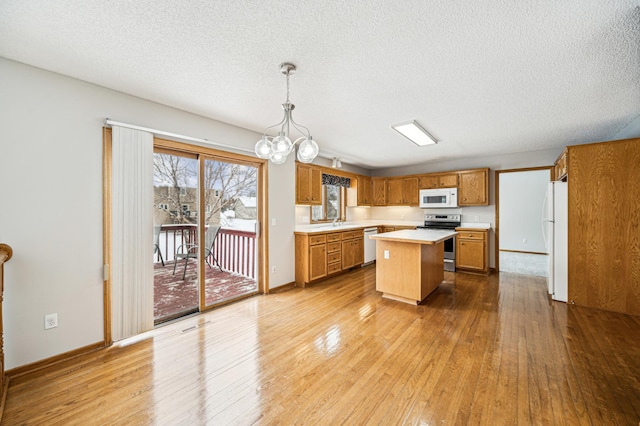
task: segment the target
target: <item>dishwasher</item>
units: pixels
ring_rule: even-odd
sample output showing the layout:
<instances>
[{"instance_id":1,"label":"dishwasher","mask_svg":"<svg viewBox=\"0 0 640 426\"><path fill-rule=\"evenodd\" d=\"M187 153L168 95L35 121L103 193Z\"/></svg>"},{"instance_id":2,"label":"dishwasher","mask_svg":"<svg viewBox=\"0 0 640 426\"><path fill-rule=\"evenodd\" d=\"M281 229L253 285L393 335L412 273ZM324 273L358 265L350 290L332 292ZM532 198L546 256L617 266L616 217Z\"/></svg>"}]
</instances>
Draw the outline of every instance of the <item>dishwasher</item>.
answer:
<instances>
[{"instance_id":1,"label":"dishwasher","mask_svg":"<svg viewBox=\"0 0 640 426\"><path fill-rule=\"evenodd\" d=\"M377 234L377 227L373 227L369 228L364 228L364 262L363 266L367 265L371 263L376 260L376 242L374 239L370 239L369 236Z\"/></svg>"}]
</instances>

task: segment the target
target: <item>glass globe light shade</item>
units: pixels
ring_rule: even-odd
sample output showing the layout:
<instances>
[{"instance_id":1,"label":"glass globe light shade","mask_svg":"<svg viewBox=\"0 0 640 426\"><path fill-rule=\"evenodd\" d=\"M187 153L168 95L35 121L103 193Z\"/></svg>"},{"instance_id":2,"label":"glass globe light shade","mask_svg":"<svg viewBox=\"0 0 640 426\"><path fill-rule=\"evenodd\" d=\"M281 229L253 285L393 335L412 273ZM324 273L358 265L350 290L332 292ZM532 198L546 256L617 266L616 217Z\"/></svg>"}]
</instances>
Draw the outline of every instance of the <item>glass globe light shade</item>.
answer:
<instances>
[{"instance_id":1,"label":"glass globe light shade","mask_svg":"<svg viewBox=\"0 0 640 426\"><path fill-rule=\"evenodd\" d=\"M270 161L274 163L275 164L283 164L286 162L287 158L287 154L280 153L280 152L275 151L269 156Z\"/></svg>"},{"instance_id":2,"label":"glass globe light shade","mask_svg":"<svg viewBox=\"0 0 640 426\"><path fill-rule=\"evenodd\" d=\"M264 134L263 137L256 143L255 147L255 151L256 155L260 158L267 159L269 158L273 150L273 145Z\"/></svg>"},{"instance_id":3,"label":"glass globe light shade","mask_svg":"<svg viewBox=\"0 0 640 426\"><path fill-rule=\"evenodd\" d=\"M300 138L304 140L300 144L298 148L298 152L297 157L300 162L307 163L311 163L315 159L318 154L319 150L318 146L312 138Z\"/></svg>"},{"instance_id":4,"label":"glass globe light shade","mask_svg":"<svg viewBox=\"0 0 640 426\"><path fill-rule=\"evenodd\" d=\"M293 148L293 144L290 139L282 133L275 137L274 137L272 142L274 151L284 155L286 157L290 153Z\"/></svg>"}]
</instances>

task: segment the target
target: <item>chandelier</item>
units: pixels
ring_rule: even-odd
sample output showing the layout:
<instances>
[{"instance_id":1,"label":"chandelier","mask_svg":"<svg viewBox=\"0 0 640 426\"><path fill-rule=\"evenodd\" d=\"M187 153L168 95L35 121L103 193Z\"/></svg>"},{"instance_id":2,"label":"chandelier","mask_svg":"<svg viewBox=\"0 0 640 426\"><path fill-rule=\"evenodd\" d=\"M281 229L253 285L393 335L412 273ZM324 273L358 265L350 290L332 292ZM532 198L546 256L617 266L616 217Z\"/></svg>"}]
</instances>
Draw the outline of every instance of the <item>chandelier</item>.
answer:
<instances>
[{"instance_id":1,"label":"chandelier","mask_svg":"<svg viewBox=\"0 0 640 426\"><path fill-rule=\"evenodd\" d=\"M286 95L286 102L282 104L284 115L283 119L278 123L266 128L261 139L256 143L255 150L256 155L261 158L267 159L276 164L281 164L285 163L289 154L294 150L298 143L297 158L301 163L311 163L318 154L319 150L318 146L312 138L308 129L294 121L291 113L296 106L289 101L289 77L296 72L296 66L291 63L282 63L280 66L281 71L286 77L287 90ZM292 142L289 135L291 125L303 136ZM279 134L271 138L267 136L266 132L270 129L280 126Z\"/></svg>"}]
</instances>

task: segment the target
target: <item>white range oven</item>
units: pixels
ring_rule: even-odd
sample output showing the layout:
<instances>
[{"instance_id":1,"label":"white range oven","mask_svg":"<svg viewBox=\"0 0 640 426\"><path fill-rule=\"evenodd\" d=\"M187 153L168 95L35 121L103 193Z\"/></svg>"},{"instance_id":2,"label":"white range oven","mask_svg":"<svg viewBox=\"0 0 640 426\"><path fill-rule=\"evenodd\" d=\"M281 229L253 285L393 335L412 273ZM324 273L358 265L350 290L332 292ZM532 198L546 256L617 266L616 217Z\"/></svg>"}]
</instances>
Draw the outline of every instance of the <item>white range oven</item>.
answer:
<instances>
[{"instance_id":1,"label":"white range oven","mask_svg":"<svg viewBox=\"0 0 640 426\"><path fill-rule=\"evenodd\" d=\"M461 225L461 214L425 214L424 218L425 218L423 226L418 226L419 229L437 229L454 230ZM447 271L455 272L455 257L456 251L455 236L444 241L444 270Z\"/></svg>"}]
</instances>

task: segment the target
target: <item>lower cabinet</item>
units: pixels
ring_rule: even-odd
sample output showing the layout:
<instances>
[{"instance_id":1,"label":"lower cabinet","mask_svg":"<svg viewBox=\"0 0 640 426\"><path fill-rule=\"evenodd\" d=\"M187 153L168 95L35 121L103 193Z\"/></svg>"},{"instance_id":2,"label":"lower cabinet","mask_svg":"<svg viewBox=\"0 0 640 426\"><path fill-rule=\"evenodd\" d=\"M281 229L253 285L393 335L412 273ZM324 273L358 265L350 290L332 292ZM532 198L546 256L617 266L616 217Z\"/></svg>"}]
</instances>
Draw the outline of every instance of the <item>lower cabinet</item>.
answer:
<instances>
[{"instance_id":1,"label":"lower cabinet","mask_svg":"<svg viewBox=\"0 0 640 426\"><path fill-rule=\"evenodd\" d=\"M465 272L473 272L489 274L488 248L488 230L479 230L474 228L470 229L462 228L456 228L459 233L456 237L456 271Z\"/></svg>"},{"instance_id":2,"label":"lower cabinet","mask_svg":"<svg viewBox=\"0 0 640 426\"><path fill-rule=\"evenodd\" d=\"M342 241L341 243L342 237L340 232L334 232L336 233L327 234L327 275L330 275L334 273L342 271Z\"/></svg>"},{"instance_id":3,"label":"lower cabinet","mask_svg":"<svg viewBox=\"0 0 640 426\"><path fill-rule=\"evenodd\" d=\"M327 272L326 238L323 234L322 236L314 236L309 238L308 245L309 243L308 252L308 280L314 280L326 276Z\"/></svg>"},{"instance_id":4,"label":"lower cabinet","mask_svg":"<svg viewBox=\"0 0 640 426\"><path fill-rule=\"evenodd\" d=\"M364 251L363 230L357 230L359 231L343 232L342 251L342 269L345 270L364 263Z\"/></svg>"},{"instance_id":5,"label":"lower cabinet","mask_svg":"<svg viewBox=\"0 0 640 426\"><path fill-rule=\"evenodd\" d=\"M295 274L296 284L303 287L312 282L349 269L364 263L364 236L363 229L346 231L336 231L320 234L295 234L295 245L296 251Z\"/></svg>"}]
</instances>

